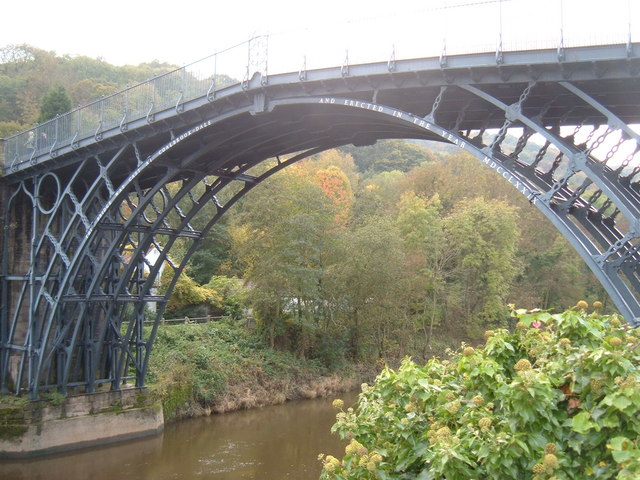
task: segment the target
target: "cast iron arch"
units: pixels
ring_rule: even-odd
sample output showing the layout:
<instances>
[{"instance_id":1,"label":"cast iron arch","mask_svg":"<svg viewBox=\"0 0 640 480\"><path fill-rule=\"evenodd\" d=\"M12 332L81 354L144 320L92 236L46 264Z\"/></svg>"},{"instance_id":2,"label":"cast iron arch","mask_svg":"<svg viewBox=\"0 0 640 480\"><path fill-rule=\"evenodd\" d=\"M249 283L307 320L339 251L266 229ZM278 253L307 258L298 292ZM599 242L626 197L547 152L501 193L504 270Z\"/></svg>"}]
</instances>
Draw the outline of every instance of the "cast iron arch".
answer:
<instances>
[{"instance_id":1,"label":"cast iron arch","mask_svg":"<svg viewBox=\"0 0 640 480\"><path fill-rule=\"evenodd\" d=\"M269 98L262 87L245 93L250 101L229 107L223 112L190 124L170 140L147 145L142 137L133 137L114 150L88 154L74 169L56 175L57 197L40 208L34 227L41 233L31 255L48 260L32 268L34 299L24 306L24 292L12 311L11 325L17 326L22 307L28 308L32 322L25 338L15 339L10 332L3 333L13 346L22 342L27 348L3 348L1 378L3 391L27 391L35 399L41 390L81 388L89 392L106 383L114 390L132 382L142 387L153 341L167 299L186 264L206 234L229 208L259 183L292 163L327 149L349 143L364 145L384 138L414 138L451 142L474 155L527 197L565 235L602 283L624 316L634 325L639 321L638 238L640 196L636 177L640 171L632 162L640 147L638 135L617 115L575 82L528 79L501 89L494 83L448 82L420 90L420 83L409 85L414 95L392 103L378 103L380 88L358 89L352 96L328 87L323 95L288 94ZM45 171L23 181L20 187L38 205L39 183L50 180L52 173ZM154 293L154 285L163 263L169 265L168 287L163 294ZM620 166L607 164L617 150L629 141L634 146ZM187 246L182 262L176 266L168 254L178 240ZM144 333L145 305L158 304L150 332ZM509 132L518 133L518 144L509 152L504 141ZM527 144L538 150L532 162L520 157ZM614 135L620 134L600 159L594 153ZM253 175L252 168L271 161L267 169ZM199 213L212 211L207 220L198 220ZM152 262L147 255L152 249L158 254ZM570 133L561 130L571 125Z\"/></svg>"}]
</instances>

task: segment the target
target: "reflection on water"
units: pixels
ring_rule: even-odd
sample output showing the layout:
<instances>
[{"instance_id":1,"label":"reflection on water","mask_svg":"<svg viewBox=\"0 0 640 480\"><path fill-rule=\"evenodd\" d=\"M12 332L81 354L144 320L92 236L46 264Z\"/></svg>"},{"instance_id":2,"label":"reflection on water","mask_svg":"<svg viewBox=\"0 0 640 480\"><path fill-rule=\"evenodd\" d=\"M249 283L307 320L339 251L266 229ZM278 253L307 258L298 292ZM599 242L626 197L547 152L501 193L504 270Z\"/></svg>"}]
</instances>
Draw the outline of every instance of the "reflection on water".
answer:
<instances>
[{"instance_id":1,"label":"reflection on water","mask_svg":"<svg viewBox=\"0 0 640 480\"><path fill-rule=\"evenodd\" d=\"M152 438L118 445L87 450L78 453L43 457L28 461L16 462L0 461L0 480L152 480L186 479L236 480L243 479L276 480L288 479L301 480L317 480L322 466L317 459L319 452L341 457L345 445L329 432L337 413L331 406L332 398L293 402L282 405L193 419L167 426L163 434ZM348 405L356 400L357 393L340 394Z\"/></svg>"}]
</instances>

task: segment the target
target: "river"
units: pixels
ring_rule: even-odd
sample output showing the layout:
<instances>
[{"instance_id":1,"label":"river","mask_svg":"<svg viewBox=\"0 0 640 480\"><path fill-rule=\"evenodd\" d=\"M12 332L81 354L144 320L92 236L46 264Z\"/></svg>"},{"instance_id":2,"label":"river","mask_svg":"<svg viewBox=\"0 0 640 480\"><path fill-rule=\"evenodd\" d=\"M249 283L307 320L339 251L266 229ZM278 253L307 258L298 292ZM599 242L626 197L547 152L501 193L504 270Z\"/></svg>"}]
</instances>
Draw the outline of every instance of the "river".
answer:
<instances>
[{"instance_id":1,"label":"river","mask_svg":"<svg viewBox=\"0 0 640 480\"><path fill-rule=\"evenodd\" d=\"M0 461L0 480L189 480L193 479L220 480L254 479L259 480L318 480L322 465L317 459L319 452L342 457L345 443L329 433L337 411L331 407L332 398L290 402L280 405L191 419L166 426L163 433L155 437L116 445L21 461ZM348 405L356 401L357 392L338 395Z\"/></svg>"}]
</instances>

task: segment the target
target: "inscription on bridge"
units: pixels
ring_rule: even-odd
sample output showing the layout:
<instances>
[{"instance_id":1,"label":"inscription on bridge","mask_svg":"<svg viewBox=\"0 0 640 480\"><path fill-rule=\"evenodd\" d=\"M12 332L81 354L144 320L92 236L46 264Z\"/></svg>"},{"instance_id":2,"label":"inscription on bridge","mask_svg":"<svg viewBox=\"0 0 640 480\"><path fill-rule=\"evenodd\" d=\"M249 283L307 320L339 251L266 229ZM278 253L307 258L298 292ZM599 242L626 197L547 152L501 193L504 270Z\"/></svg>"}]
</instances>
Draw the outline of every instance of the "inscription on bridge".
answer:
<instances>
[{"instance_id":1,"label":"inscription on bridge","mask_svg":"<svg viewBox=\"0 0 640 480\"><path fill-rule=\"evenodd\" d=\"M513 174L512 174L502 166L490 158L486 156L482 160L483 163L491 168L508 181L520 192L533 204L536 205L537 198L535 194L521 182L515 178Z\"/></svg>"},{"instance_id":2,"label":"inscription on bridge","mask_svg":"<svg viewBox=\"0 0 640 480\"><path fill-rule=\"evenodd\" d=\"M183 133L165 145L137 167L130 175L131 178L135 178L141 173L155 160L171 148L197 132L211 125L213 120L208 120ZM103 207L92 223L91 227L92 231L102 219L112 205L113 199L117 197L124 189L127 186L124 184L111 195L111 200L105 203Z\"/></svg>"},{"instance_id":3,"label":"inscription on bridge","mask_svg":"<svg viewBox=\"0 0 640 480\"><path fill-rule=\"evenodd\" d=\"M518 179L508 170L498 162L483 154L483 152L451 132L425 119L406 112L396 110L392 108L374 103L359 100L329 97L323 97L319 99L319 103L324 104L340 105L382 113L411 123L419 127L430 131L463 149L468 151L481 160L483 164L495 171L510 183L532 203L535 205L537 200L536 194Z\"/></svg>"},{"instance_id":4,"label":"inscription on bridge","mask_svg":"<svg viewBox=\"0 0 640 480\"><path fill-rule=\"evenodd\" d=\"M184 140L193 134L211 125L213 121L207 120L201 124L183 133L164 146L159 150L155 156L161 155L174 146L178 143Z\"/></svg>"}]
</instances>

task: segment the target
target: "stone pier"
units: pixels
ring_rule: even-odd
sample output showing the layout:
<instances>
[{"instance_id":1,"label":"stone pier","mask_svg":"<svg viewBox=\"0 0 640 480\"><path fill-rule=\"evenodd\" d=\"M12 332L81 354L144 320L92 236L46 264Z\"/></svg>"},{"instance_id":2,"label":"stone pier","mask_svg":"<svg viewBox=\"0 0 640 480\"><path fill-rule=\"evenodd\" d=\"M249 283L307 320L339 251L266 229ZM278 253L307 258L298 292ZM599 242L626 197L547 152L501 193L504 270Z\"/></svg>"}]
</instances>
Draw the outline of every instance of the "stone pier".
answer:
<instances>
[{"instance_id":1,"label":"stone pier","mask_svg":"<svg viewBox=\"0 0 640 480\"><path fill-rule=\"evenodd\" d=\"M133 388L123 390L89 394L57 399L53 396L48 400L29 402L12 397L7 404L0 404L0 458L20 458L54 453L107 444L159 434L164 426L163 414L160 403L152 398L147 389Z\"/></svg>"}]
</instances>

